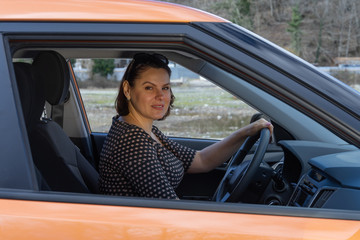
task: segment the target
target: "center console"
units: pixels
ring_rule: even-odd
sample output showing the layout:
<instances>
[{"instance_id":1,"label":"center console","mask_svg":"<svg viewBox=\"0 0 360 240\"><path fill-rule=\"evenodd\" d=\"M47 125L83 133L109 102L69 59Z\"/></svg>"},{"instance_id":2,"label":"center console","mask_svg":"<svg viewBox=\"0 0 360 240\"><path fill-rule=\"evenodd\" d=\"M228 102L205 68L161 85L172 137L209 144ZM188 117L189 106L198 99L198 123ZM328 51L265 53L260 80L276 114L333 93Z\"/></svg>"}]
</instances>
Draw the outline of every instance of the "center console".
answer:
<instances>
[{"instance_id":1,"label":"center console","mask_svg":"<svg viewBox=\"0 0 360 240\"><path fill-rule=\"evenodd\" d=\"M303 176L296 187L294 192L288 204L290 206L319 208L323 207L326 202L336 190L339 186L335 181L319 171L312 168L308 173Z\"/></svg>"}]
</instances>

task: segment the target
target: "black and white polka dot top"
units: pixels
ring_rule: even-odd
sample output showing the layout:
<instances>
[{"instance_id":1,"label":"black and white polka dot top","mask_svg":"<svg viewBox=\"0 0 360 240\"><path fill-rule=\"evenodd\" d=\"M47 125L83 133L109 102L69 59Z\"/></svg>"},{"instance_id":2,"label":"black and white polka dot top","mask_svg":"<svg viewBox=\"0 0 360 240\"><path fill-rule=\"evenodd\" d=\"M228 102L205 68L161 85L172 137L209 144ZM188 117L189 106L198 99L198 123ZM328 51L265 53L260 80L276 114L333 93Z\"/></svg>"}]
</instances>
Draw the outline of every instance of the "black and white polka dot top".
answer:
<instances>
[{"instance_id":1,"label":"black and white polka dot top","mask_svg":"<svg viewBox=\"0 0 360 240\"><path fill-rule=\"evenodd\" d=\"M157 127L153 126L152 131L158 138L162 144L158 143L140 127L118 120L118 116L113 118L113 122L105 142L100 156L99 169L100 176L99 181L101 193L110 195L133 196L160 198L176 199L177 196L174 190L182 180L184 174L188 169L195 155L196 151L181 145L167 138Z\"/></svg>"}]
</instances>

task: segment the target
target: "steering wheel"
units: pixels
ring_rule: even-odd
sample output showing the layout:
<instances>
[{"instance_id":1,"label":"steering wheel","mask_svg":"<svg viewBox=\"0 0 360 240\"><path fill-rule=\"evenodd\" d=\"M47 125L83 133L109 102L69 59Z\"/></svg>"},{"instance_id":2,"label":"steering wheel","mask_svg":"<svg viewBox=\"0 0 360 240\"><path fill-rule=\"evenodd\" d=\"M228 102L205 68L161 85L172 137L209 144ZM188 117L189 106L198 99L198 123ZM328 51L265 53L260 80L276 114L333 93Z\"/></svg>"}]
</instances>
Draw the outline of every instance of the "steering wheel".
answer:
<instances>
[{"instance_id":1,"label":"steering wheel","mask_svg":"<svg viewBox=\"0 0 360 240\"><path fill-rule=\"evenodd\" d=\"M212 199L217 202L235 202L239 201L240 197L244 192L250 183L254 176L264 157L270 138L270 132L268 128L263 128L259 133L253 136L247 138L240 148L233 157L222 180L221 181ZM251 148L255 143L259 138L259 143L249 164L241 164Z\"/></svg>"}]
</instances>

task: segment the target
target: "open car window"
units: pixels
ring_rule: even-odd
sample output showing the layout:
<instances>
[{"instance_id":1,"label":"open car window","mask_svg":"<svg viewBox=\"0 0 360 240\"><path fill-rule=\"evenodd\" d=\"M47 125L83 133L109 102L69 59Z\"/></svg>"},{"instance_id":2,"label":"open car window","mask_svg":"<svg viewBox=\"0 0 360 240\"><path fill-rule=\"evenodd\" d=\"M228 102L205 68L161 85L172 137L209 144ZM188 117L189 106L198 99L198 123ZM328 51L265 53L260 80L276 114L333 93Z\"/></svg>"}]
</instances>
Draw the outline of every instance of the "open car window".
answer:
<instances>
[{"instance_id":1,"label":"open car window","mask_svg":"<svg viewBox=\"0 0 360 240\"><path fill-rule=\"evenodd\" d=\"M168 136L199 138L208 139L221 139L229 135L235 130L240 128L248 124L252 115L257 112L256 110L233 95L213 83L207 79L191 71L178 63L170 62L169 66L172 71L171 80L171 87L176 99L170 115L166 120L153 122ZM117 114L115 110L114 105L120 83L127 66L131 59L72 59L71 61L86 111L90 126L92 132L100 132L107 133L110 127L112 117Z\"/></svg>"}]
</instances>

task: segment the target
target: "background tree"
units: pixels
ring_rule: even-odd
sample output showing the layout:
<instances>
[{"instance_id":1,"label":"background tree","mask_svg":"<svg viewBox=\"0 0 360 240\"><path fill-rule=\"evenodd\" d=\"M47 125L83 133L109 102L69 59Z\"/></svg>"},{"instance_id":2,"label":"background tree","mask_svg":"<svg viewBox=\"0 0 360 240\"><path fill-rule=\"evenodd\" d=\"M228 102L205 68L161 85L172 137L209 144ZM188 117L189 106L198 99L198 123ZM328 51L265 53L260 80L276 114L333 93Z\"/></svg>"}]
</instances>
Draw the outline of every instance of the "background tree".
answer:
<instances>
[{"instance_id":1,"label":"background tree","mask_svg":"<svg viewBox=\"0 0 360 240\"><path fill-rule=\"evenodd\" d=\"M115 59L95 59L92 71L94 73L98 73L102 76L105 77L109 74L112 74L115 67L114 60Z\"/></svg>"},{"instance_id":2,"label":"background tree","mask_svg":"<svg viewBox=\"0 0 360 240\"><path fill-rule=\"evenodd\" d=\"M320 1L318 0L314 2L313 8L315 18L314 21L315 24L318 28L318 33L317 33L315 41L316 41L316 45L315 58L314 63L319 64L321 60L320 61L320 57L324 54L326 57L326 55L325 51L323 47L324 30L326 27L326 23L328 22L329 10L329 0Z\"/></svg>"},{"instance_id":3,"label":"background tree","mask_svg":"<svg viewBox=\"0 0 360 240\"><path fill-rule=\"evenodd\" d=\"M226 1L221 1L214 3L213 7L212 7L215 12L222 11L228 12L229 16L228 19L234 23L244 27L248 29L253 29L253 15L251 11L251 1L249 0L224 0Z\"/></svg>"},{"instance_id":4,"label":"background tree","mask_svg":"<svg viewBox=\"0 0 360 240\"><path fill-rule=\"evenodd\" d=\"M302 54L301 53L301 40L302 34L300 26L302 21L302 17L300 14L298 5L297 5L292 8L292 16L291 20L288 24L288 26L287 30L291 35L291 45L294 52L298 55Z\"/></svg>"}]
</instances>

